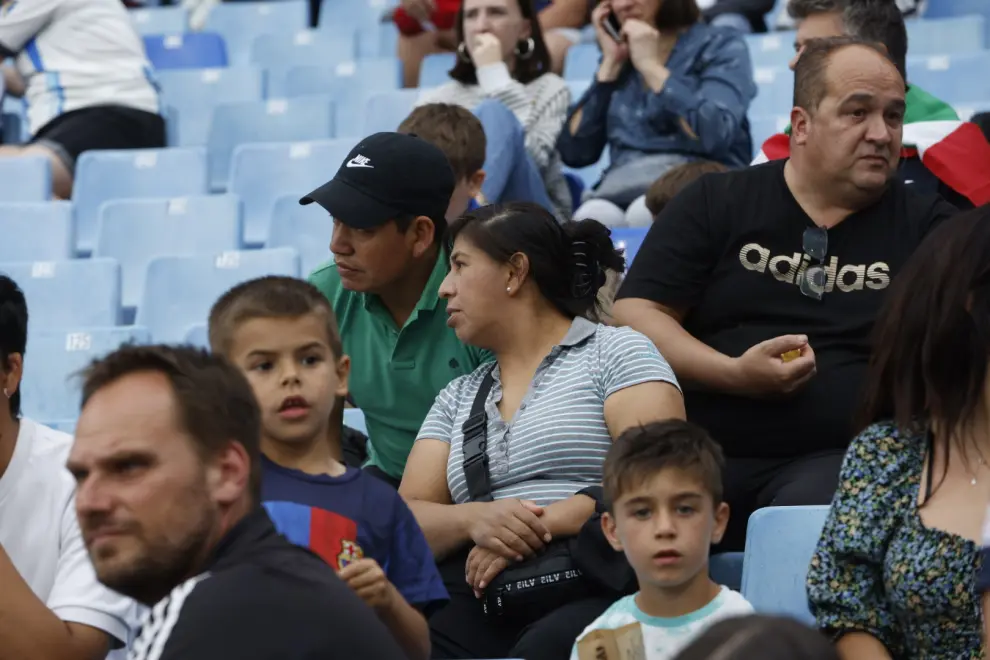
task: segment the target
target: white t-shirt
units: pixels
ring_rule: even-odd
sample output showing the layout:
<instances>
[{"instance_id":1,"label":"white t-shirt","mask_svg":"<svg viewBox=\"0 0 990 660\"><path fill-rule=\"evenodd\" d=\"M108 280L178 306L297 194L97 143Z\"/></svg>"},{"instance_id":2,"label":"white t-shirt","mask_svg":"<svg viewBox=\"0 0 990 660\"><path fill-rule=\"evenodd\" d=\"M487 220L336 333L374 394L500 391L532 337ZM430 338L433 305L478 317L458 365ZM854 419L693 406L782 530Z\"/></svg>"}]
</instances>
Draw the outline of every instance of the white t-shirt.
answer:
<instances>
[{"instance_id":1,"label":"white t-shirt","mask_svg":"<svg viewBox=\"0 0 990 660\"><path fill-rule=\"evenodd\" d=\"M139 615L136 604L101 585L97 580L79 529L74 506L74 481L65 466L73 437L23 418L11 461L0 479L0 543L33 592L63 621L84 624L104 631L120 642L129 644L133 625Z\"/></svg>"},{"instance_id":2,"label":"white t-shirt","mask_svg":"<svg viewBox=\"0 0 990 660\"><path fill-rule=\"evenodd\" d=\"M0 50L16 56L16 67L27 83L28 118L32 135L53 119L63 113L94 105L115 104L155 113L159 113L159 98L151 67L146 57L143 45L121 0L5 0L0 8Z\"/></svg>"},{"instance_id":3,"label":"white t-shirt","mask_svg":"<svg viewBox=\"0 0 990 660\"><path fill-rule=\"evenodd\" d=\"M647 660L667 660L674 657L712 624L724 619L752 614L754 609L739 593L723 586L719 594L703 608L681 617L669 618L652 617L646 614L637 606L634 595L625 597L616 602L581 633L578 640L594 630L617 629L639 621L642 632ZM578 660L577 643L571 652L571 660Z\"/></svg>"}]
</instances>

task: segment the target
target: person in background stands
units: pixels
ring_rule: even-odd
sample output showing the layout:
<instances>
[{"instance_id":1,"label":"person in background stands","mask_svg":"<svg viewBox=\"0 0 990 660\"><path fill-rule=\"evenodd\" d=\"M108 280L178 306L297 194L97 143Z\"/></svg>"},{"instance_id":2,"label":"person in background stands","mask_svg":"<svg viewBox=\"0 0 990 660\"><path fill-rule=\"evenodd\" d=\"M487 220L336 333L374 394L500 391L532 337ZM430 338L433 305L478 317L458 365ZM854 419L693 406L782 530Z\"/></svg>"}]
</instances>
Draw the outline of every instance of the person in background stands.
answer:
<instances>
[{"instance_id":1,"label":"person in background stands","mask_svg":"<svg viewBox=\"0 0 990 660\"><path fill-rule=\"evenodd\" d=\"M592 218L614 227L625 223L647 226L651 219L642 198L652 182L670 168L695 159L715 160L729 166L742 166L751 160L752 146L746 113L756 91L748 48L741 35L733 29L711 27L699 21L700 15L695 0L602 0L592 14L602 58L591 87L573 107L558 145L564 163L574 168L598 163L604 149L609 148L610 166L575 214L575 219ZM612 14L621 25L620 42L605 27Z\"/></svg>"},{"instance_id":2,"label":"person in background stands","mask_svg":"<svg viewBox=\"0 0 990 660\"><path fill-rule=\"evenodd\" d=\"M451 271L440 287L450 325L463 342L491 350L498 360L454 381L440 392L417 437L400 490L420 524L440 565L452 601L429 619L435 658L517 657L544 660L566 660L576 635L611 603L606 598L579 598L539 618L486 616L477 596L507 567L539 553L551 540L572 538L595 511L595 499L586 491L601 484L603 459L613 439L631 426L656 420L684 417L683 399L673 372L651 342L634 330L597 325L587 319L608 269L623 270L623 258L614 248L608 230L595 221L559 224L550 213L531 203L484 207L451 223ZM464 425L484 382L492 383L486 395L486 452L492 501L475 501L465 465Z\"/></svg>"},{"instance_id":3,"label":"person in background stands","mask_svg":"<svg viewBox=\"0 0 990 660\"><path fill-rule=\"evenodd\" d=\"M713 161L698 160L683 164L670 169L653 183L646 193L645 202L647 208L654 219L658 217L669 202L686 187L705 174L719 172L724 172L728 170L724 165Z\"/></svg>"},{"instance_id":4,"label":"person in background stands","mask_svg":"<svg viewBox=\"0 0 990 660\"><path fill-rule=\"evenodd\" d=\"M957 210L936 196L920 196L894 178L899 158L905 89L902 77L881 46L844 37L811 42L797 64L791 158L728 173L705 175L674 198L651 227L613 306L613 317L652 338L685 384L688 418L707 429L726 451L725 494L733 514L720 550L743 550L748 515L761 506L826 505L832 500L842 459L855 430L854 416L870 352L869 331L891 281L930 229Z\"/></svg>"},{"instance_id":5,"label":"person in background stands","mask_svg":"<svg viewBox=\"0 0 990 660\"><path fill-rule=\"evenodd\" d=\"M456 179L442 150L419 137L396 133L378 133L362 140L347 157L332 180L300 200L302 204L317 202L332 216L333 230L330 248L334 259L311 273L310 280L329 300L339 324L345 354L353 359L349 387L354 404L361 408L367 421L369 461L364 469L398 487L414 439L438 392L456 377L471 372L488 358L484 351L463 345L447 325L438 290L448 271L448 258L442 240Z\"/></svg>"},{"instance_id":6,"label":"person in background stands","mask_svg":"<svg viewBox=\"0 0 990 660\"><path fill-rule=\"evenodd\" d=\"M300 279L270 276L241 283L224 294L213 306L209 324L211 349L239 368L251 384L262 411L262 499L278 530L290 540L322 556L381 619L412 660L430 659L429 633L423 613L446 603L447 595L428 546L411 512L393 488L359 469L346 467L334 457L341 452L341 426L330 426L334 411L344 405L350 362L344 352L330 304L314 286Z\"/></svg>"},{"instance_id":7,"label":"person in background stands","mask_svg":"<svg viewBox=\"0 0 990 660\"><path fill-rule=\"evenodd\" d=\"M977 572L984 567L979 550L990 491L990 276L990 205L947 220L927 238L897 277L877 318L870 369L864 394L860 433L851 444L840 474L840 483L807 575L809 605L820 629L834 640L844 660L981 658L985 612L981 612Z\"/></svg>"},{"instance_id":8,"label":"person in background stands","mask_svg":"<svg viewBox=\"0 0 990 660\"><path fill-rule=\"evenodd\" d=\"M912 84L907 84L901 160L898 170L898 177L922 193L937 193L960 209L990 202L990 145L975 124L961 121L952 107ZM790 0L788 11L799 21L795 44L795 55L791 62L792 69L810 39L847 35L883 44L902 75L906 77L906 60L908 49L908 36L903 17L892 0ZM789 127L785 133L773 136L766 141L755 163L785 158L789 155Z\"/></svg>"},{"instance_id":9,"label":"person in background stands","mask_svg":"<svg viewBox=\"0 0 990 660\"><path fill-rule=\"evenodd\" d=\"M454 28L462 0L401 0L400 7L393 13L393 19L400 32L398 54L403 64L403 87L414 87L418 85L420 68L423 60L429 54L456 50L457 44ZM532 0L550 54L552 72L562 74L566 54L570 47L581 39L580 28L587 24L588 14L587 0Z\"/></svg>"},{"instance_id":10,"label":"person in background stands","mask_svg":"<svg viewBox=\"0 0 990 660\"><path fill-rule=\"evenodd\" d=\"M92 363L83 374L81 413L67 465L76 482L76 512L90 558L101 583L150 607L130 654L132 660L214 660L218 658L301 660L337 657L406 660L406 656L377 617L322 559L280 537L261 503L260 412L250 385L236 368L222 358L192 347L126 346Z\"/></svg>"},{"instance_id":11,"label":"person in background stands","mask_svg":"<svg viewBox=\"0 0 990 660\"><path fill-rule=\"evenodd\" d=\"M13 65L1 66L6 94L27 99L30 142L25 146L0 145L0 158L40 156L50 160L54 195L65 200L71 197L76 161L83 152L95 149L157 148L166 146L165 123L161 114L158 92L142 42L121 0L4 0L0 5L0 57L15 58Z\"/></svg>"},{"instance_id":12,"label":"person in background stands","mask_svg":"<svg viewBox=\"0 0 990 660\"><path fill-rule=\"evenodd\" d=\"M563 126L570 100L570 91L564 80L550 71L550 58L531 0L464 0L457 17L456 28L458 61L450 73L451 81L421 94L419 103L454 103L473 110L482 122L487 140L485 198L492 202L529 201L539 203L562 219L571 216L572 199L555 146Z\"/></svg>"},{"instance_id":13,"label":"person in background stands","mask_svg":"<svg viewBox=\"0 0 990 660\"><path fill-rule=\"evenodd\" d=\"M73 504L74 483L64 464L72 442L72 437L20 416L21 391L29 315L23 293L11 279L0 275L0 477L0 658L15 660L103 660L110 649L128 644L132 633L129 628L138 614L133 602L99 584L88 559Z\"/></svg>"},{"instance_id":14,"label":"person in background stands","mask_svg":"<svg viewBox=\"0 0 990 660\"><path fill-rule=\"evenodd\" d=\"M412 134L434 145L444 153L453 171L456 183L446 214L448 222L460 217L464 213L486 203L481 190L487 175L484 169L486 149L486 137L484 129L477 117L462 107L450 104L436 103L419 106L399 125L398 132L404 134Z\"/></svg>"}]
</instances>

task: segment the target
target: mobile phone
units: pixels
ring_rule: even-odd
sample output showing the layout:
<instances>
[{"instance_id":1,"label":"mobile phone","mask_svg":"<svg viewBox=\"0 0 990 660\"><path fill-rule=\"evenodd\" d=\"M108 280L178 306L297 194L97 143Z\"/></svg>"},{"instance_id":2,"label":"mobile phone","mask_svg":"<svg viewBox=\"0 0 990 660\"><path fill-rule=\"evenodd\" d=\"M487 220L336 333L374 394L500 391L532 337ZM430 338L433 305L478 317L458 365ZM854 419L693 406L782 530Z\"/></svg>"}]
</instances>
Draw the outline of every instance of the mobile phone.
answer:
<instances>
[{"instance_id":1,"label":"mobile phone","mask_svg":"<svg viewBox=\"0 0 990 660\"><path fill-rule=\"evenodd\" d=\"M623 40L622 33L622 26L617 16L614 11L610 11L603 23L603 27L608 34L617 42L621 42Z\"/></svg>"}]
</instances>

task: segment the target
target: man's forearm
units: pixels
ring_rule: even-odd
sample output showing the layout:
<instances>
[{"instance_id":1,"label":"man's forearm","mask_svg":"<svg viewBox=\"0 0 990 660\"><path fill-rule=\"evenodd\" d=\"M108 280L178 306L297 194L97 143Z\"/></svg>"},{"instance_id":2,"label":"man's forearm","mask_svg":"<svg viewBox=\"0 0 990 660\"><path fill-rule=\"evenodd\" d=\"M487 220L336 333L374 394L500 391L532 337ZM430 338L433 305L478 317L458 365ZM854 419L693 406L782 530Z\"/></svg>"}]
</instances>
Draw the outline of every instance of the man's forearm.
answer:
<instances>
[{"instance_id":1,"label":"man's forearm","mask_svg":"<svg viewBox=\"0 0 990 660\"><path fill-rule=\"evenodd\" d=\"M613 308L613 316L620 324L627 325L644 334L655 344L680 379L696 383L715 390L725 392L738 392L740 386L735 359L712 348L695 338L683 328L679 321L661 310L648 307L637 299L625 299L616 302Z\"/></svg>"},{"instance_id":2,"label":"man's forearm","mask_svg":"<svg viewBox=\"0 0 990 660\"><path fill-rule=\"evenodd\" d=\"M429 660L431 653L431 648L429 628L426 620L422 613L407 602L394 586L390 583L389 588L394 592L391 602L391 606L379 612L379 617L405 652L410 660Z\"/></svg>"},{"instance_id":3,"label":"man's forearm","mask_svg":"<svg viewBox=\"0 0 990 660\"><path fill-rule=\"evenodd\" d=\"M11 96L19 98L23 96L26 90L26 84L23 78L17 70L7 65L1 67L3 75L4 85L4 91Z\"/></svg>"},{"instance_id":4,"label":"man's forearm","mask_svg":"<svg viewBox=\"0 0 990 660\"><path fill-rule=\"evenodd\" d=\"M74 634L71 626L60 619L37 597L16 569L5 550L0 545L0 629L0 660L93 660L104 658L109 650L109 636L105 636L102 652L94 648L93 639L81 640Z\"/></svg>"}]
</instances>

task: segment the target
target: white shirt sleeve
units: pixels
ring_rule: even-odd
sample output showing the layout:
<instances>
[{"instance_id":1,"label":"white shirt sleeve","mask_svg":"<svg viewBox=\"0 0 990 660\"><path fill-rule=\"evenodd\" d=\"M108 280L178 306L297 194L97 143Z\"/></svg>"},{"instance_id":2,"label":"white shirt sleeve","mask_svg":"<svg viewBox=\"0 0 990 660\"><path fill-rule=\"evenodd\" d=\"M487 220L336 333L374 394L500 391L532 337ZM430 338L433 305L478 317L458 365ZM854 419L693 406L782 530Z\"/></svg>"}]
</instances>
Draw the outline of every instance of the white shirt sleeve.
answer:
<instances>
[{"instance_id":1,"label":"white shirt sleeve","mask_svg":"<svg viewBox=\"0 0 990 660\"><path fill-rule=\"evenodd\" d=\"M0 46L12 55L18 54L30 40L45 28L52 19L58 6L62 0L8 0L0 9Z\"/></svg>"},{"instance_id":2,"label":"white shirt sleeve","mask_svg":"<svg viewBox=\"0 0 990 660\"><path fill-rule=\"evenodd\" d=\"M131 626L137 619L137 605L132 601L110 590L99 583L83 542L75 513L75 505L73 497L64 510L61 523L61 546L54 585L49 595L47 605L62 621L83 624L102 630L114 638L111 642L112 648L129 643L131 636Z\"/></svg>"}]
</instances>

